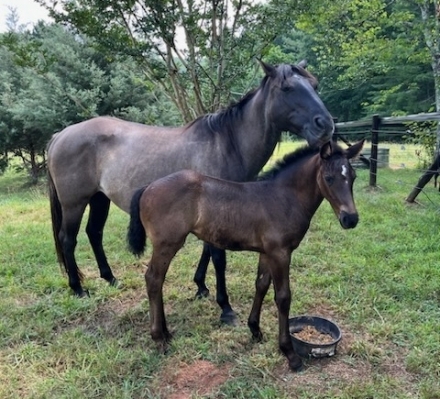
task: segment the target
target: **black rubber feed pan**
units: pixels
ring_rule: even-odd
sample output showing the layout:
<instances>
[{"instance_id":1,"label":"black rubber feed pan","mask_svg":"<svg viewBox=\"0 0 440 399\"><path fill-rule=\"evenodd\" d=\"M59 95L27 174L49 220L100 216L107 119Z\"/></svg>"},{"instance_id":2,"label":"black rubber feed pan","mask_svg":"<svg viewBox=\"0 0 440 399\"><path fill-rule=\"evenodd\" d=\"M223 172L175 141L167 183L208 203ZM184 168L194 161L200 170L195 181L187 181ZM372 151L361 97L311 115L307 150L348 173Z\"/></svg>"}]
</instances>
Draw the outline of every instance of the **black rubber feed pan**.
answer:
<instances>
[{"instance_id":1,"label":"black rubber feed pan","mask_svg":"<svg viewBox=\"0 0 440 399\"><path fill-rule=\"evenodd\" d=\"M342 334L338 326L329 320L318 316L310 316L304 315L295 317L289 319L289 329L295 351L297 352L299 356L306 357L320 358L333 356L336 352L337 343L342 339ZM332 342L318 343L314 343L305 341L297 337L294 333L298 333L308 326L313 327L320 333L327 334L332 338Z\"/></svg>"}]
</instances>

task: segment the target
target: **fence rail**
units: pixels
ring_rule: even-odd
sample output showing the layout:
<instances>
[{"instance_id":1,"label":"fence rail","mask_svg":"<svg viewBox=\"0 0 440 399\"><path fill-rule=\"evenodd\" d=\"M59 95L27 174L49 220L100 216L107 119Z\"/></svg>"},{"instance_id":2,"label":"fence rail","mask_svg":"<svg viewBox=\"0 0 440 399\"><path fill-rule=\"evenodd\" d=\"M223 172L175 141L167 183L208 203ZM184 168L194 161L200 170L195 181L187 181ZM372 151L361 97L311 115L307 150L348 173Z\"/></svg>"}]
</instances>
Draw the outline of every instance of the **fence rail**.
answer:
<instances>
[{"instance_id":1,"label":"fence rail","mask_svg":"<svg viewBox=\"0 0 440 399\"><path fill-rule=\"evenodd\" d=\"M371 141L370 158L362 155L360 159L369 169L369 182L370 186L375 187L377 183L378 153L381 138L388 137L398 137L398 141L401 141L403 136L411 134L407 124L410 122L425 122L440 121L440 112L433 113L422 113L418 114L394 117L382 117L375 115L368 119L356 121L342 122L338 122L335 118L335 139L344 141L346 144L350 145L349 139L360 136ZM432 133L437 134L434 130Z\"/></svg>"}]
</instances>

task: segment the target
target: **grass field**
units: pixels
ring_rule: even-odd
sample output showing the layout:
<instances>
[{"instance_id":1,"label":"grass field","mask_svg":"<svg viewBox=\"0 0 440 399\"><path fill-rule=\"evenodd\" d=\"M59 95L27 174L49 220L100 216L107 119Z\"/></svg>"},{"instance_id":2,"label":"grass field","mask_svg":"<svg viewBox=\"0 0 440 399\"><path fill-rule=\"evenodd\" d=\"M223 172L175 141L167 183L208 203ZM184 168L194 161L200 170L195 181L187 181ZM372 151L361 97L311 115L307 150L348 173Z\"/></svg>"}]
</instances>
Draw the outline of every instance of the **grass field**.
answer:
<instances>
[{"instance_id":1,"label":"grass field","mask_svg":"<svg viewBox=\"0 0 440 399\"><path fill-rule=\"evenodd\" d=\"M420 176L420 172L412 168L416 161L409 150L403 155L400 147L390 147L390 165L405 164L406 168L380 169L377 189L368 188L368 170L359 170L354 192L361 220L356 229L344 232L326 202L319 209L303 242L293 254L290 273L292 293L291 315L316 314L332 319L342 328L343 337L335 357L318 360L306 360L305 370L296 374L288 371L286 359L277 350L277 315L272 289L268 293L262 313L262 328L266 339L260 344L253 343L246 322L253 298L257 255L250 253L228 253L227 279L231 302L240 319L239 327L220 326L220 312L215 300L213 268L209 268L208 282L212 296L203 300L193 300L195 289L192 278L202 248L192 236L170 267L164 290L165 305L169 326L175 335L168 354L160 355L149 336L149 315L143 276L148 255L137 261L126 249L125 238L128 216L113 207L105 233L105 247L115 275L125 284L122 290L112 288L101 280L83 229L78 238L77 260L86 277L84 284L92 293L89 299L77 299L69 291L66 278L60 270L54 252L48 201L44 187L28 188L24 176L8 171L0 180L0 398L158 398L177 399L200 398L427 398L440 398L440 329L439 192L430 184L418 197L419 205L407 205L404 200ZM297 143L283 143L275 154L276 158L296 147Z\"/></svg>"}]
</instances>

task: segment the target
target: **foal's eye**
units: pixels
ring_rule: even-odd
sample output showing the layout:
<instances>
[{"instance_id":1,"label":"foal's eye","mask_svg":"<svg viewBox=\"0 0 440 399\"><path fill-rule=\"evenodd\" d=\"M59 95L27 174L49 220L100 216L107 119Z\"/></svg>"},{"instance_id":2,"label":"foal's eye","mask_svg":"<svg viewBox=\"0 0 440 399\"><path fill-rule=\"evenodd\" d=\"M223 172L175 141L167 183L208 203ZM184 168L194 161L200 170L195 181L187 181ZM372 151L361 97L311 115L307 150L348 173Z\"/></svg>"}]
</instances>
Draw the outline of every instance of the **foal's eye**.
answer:
<instances>
[{"instance_id":1,"label":"foal's eye","mask_svg":"<svg viewBox=\"0 0 440 399\"><path fill-rule=\"evenodd\" d=\"M334 177L329 175L325 175L327 176L324 176L324 178L327 184L331 185L331 183L332 185L334 181Z\"/></svg>"}]
</instances>

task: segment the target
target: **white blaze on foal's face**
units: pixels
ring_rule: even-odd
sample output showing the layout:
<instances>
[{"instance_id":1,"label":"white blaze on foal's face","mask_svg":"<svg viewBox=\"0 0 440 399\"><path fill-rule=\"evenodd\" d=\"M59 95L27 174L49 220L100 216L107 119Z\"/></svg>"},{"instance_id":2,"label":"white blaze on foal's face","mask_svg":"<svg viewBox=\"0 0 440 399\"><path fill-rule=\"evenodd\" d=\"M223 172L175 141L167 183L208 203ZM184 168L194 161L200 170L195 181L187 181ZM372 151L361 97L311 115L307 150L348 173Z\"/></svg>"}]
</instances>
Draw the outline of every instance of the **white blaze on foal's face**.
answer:
<instances>
[{"instance_id":1,"label":"white blaze on foal's face","mask_svg":"<svg viewBox=\"0 0 440 399\"><path fill-rule=\"evenodd\" d=\"M342 164L341 173L344 178L347 178L348 176L348 170L346 166L347 165L343 165Z\"/></svg>"}]
</instances>

